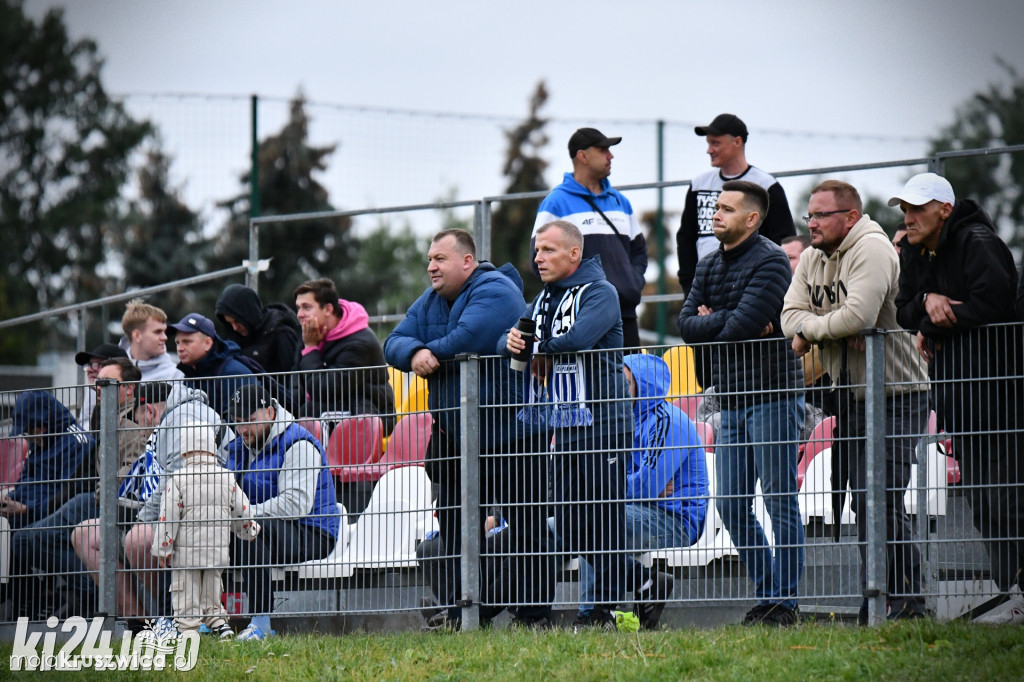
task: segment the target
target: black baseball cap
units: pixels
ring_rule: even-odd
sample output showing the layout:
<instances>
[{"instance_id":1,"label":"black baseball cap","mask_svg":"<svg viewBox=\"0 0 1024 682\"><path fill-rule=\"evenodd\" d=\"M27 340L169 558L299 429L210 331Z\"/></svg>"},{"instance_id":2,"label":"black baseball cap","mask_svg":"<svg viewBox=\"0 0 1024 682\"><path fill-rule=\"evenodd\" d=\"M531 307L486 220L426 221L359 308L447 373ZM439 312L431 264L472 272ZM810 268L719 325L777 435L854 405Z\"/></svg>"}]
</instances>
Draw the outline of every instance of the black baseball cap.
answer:
<instances>
[{"instance_id":1,"label":"black baseball cap","mask_svg":"<svg viewBox=\"0 0 1024 682\"><path fill-rule=\"evenodd\" d=\"M165 382L159 381L141 382L137 394L138 400L140 404L149 404L162 403L166 401L171 391L171 385Z\"/></svg>"},{"instance_id":2,"label":"black baseball cap","mask_svg":"<svg viewBox=\"0 0 1024 682\"><path fill-rule=\"evenodd\" d=\"M271 406L271 396L260 384L248 384L235 391L229 402L229 416L236 421L247 421L250 416L259 409Z\"/></svg>"},{"instance_id":3,"label":"black baseball cap","mask_svg":"<svg viewBox=\"0 0 1024 682\"><path fill-rule=\"evenodd\" d=\"M568 144L569 156L574 159L579 150L586 149L592 147L608 147L620 144L622 137L608 137L594 128L579 128L571 137Z\"/></svg>"},{"instance_id":4,"label":"black baseball cap","mask_svg":"<svg viewBox=\"0 0 1024 682\"><path fill-rule=\"evenodd\" d=\"M706 126L698 126L694 128L695 132L698 136L717 135L728 135L739 137L746 143L748 135L748 130L744 122L738 117L733 114L725 113L717 115L712 122Z\"/></svg>"},{"instance_id":5,"label":"black baseball cap","mask_svg":"<svg viewBox=\"0 0 1024 682\"><path fill-rule=\"evenodd\" d=\"M89 352L84 351L78 352L75 356L75 361L77 365L82 366L88 365L93 358L99 358L105 360L116 357L127 357L126 351L116 345L108 343L102 343Z\"/></svg>"}]
</instances>

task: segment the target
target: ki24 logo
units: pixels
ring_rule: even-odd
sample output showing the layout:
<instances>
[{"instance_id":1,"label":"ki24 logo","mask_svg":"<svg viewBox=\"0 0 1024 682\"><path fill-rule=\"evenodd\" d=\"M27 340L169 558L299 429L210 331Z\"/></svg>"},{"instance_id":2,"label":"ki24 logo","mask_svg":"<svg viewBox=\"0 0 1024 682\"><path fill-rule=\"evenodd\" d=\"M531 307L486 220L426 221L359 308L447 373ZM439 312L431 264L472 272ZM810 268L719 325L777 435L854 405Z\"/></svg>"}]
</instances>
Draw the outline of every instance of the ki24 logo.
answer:
<instances>
[{"instance_id":1,"label":"ki24 logo","mask_svg":"<svg viewBox=\"0 0 1024 682\"><path fill-rule=\"evenodd\" d=\"M27 617L18 618L9 667L10 671L42 671L115 670L142 671L163 670L171 663L176 671L191 671L198 664L199 632L191 631L162 638L150 629L134 634L128 630L123 633L117 653L111 643L111 631L103 628L105 618L97 617L89 621L76 615L61 622L54 616L45 621L47 630L29 633ZM58 633L70 633L69 637L56 650Z\"/></svg>"}]
</instances>

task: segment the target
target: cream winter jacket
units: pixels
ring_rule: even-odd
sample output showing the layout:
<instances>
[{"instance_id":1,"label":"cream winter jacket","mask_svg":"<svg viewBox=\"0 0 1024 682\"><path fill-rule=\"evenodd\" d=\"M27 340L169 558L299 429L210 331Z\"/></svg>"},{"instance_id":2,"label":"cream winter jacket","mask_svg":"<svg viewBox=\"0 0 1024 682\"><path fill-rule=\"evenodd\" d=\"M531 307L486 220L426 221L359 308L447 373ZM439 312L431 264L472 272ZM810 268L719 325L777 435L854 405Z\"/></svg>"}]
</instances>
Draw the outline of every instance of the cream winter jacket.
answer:
<instances>
[{"instance_id":1,"label":"cream winter jacket","mask_svg":"<svg viewBox=\"0 0 1024 682\"><path fill-rule=\"evenodd\" d=\"M215 455L203 453L186 455L182 468L168 476L160 509L160 518L156 525L152 550L154 556L165 558L173 554L170 564L177 568L221 568L230 566L230 534L233 530L240 539L253 539L259 532L261 527L252 518L249 501L236 482L234 474L218 464Z\"/></svg>"},{"instance_id":2,"label":"cream winter jacket","mask_svg":"<svg viewBox=\"0 0 1024 682\"><path fill-rule=\"evenodd\" d=\"M839 378L842 367L842 346L866 328L901 329L896 320L895 300L898 290L899 268L898 255L882 228L867 215L863 214L831 256L816 248L808 248L802 255L785 298L781 318L784 334L792 340L798 329L811 344L820 344L822 363L834 382ZM885 382L887 395L929 390L927 364L916 350L913 337L902 330L886 334ZM866 352L847 347L847 367L854 396L863 400L866 375Z\"/></svg>"}]
</instances>

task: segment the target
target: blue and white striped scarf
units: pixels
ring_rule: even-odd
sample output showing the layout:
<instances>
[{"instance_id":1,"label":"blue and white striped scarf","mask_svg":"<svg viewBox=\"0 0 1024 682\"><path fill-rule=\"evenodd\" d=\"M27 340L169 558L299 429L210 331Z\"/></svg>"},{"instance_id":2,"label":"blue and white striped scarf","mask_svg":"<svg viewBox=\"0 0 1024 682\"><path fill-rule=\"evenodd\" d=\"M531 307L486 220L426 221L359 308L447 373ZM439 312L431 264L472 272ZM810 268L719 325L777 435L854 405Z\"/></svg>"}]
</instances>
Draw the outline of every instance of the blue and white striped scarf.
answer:
<instances>
[{"instance_id":1,"label":"blue and white striped scarf","mask_svg":"<svg viewBox=\"0 0 1024 682\"><path fill-rule=\"evenodd\" d=\"M527 406L519 411L517 417L525 423L544 423L552 427L589 426L593 424L593 416L586 402L586 377L578 355L559 355L549 369L548 376L542 377L531 376L529 366L524 370L527 374ZM583 292L591 283L571 287L564 294L551 319L551 338L562 336L572 328L579 311L579 301ZM535 304L531 316L537 323L536 343L543 339L550 312L551 296L546 288Z\"/></svg>"}]
</instances>

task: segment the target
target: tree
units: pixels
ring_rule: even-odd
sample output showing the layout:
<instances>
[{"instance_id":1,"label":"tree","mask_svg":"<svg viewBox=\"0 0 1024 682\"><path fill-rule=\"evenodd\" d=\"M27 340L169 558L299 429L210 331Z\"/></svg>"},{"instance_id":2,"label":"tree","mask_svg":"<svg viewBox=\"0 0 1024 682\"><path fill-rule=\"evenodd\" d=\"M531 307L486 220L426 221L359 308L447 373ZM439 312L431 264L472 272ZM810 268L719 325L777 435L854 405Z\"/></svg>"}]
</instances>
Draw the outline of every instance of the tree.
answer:
<instances>
[{"instance_id":1,"label":"tree","mask_svg":"<svg viewBox=\"0 0 1024 682\"><path fill-rule=\"evenodd\" d=\"M426 253L428 239L416 236L407 223L397 230L385 221L381 221L376 228L359 241L358 258L335 280L345 297L362 302L371 315L404 312L424 290L428 283L426 272Z\"/></svg>"},{"instance_id":2,"label":"tree","mask_svg":"<svg viewBox=\"0 0 1024 682\"><path fill-rule=\"evenodd\" d=\"M171 161L157 145L146 154L147 162L137 173L140 197L131 203L127 214L120 222L119 229L112 230L109 238L114 251L120 255L123 274L117 288L121 291L152 286L200 274L206 272L205 263L209 246L198 214L184 203L177 188L171 186L169 171ZM196 292L184 289L178 289L162 295L160 304L173 317L197 308Z\"/></svg>"},{"instance_id":3,"label":"tree","mask_svg":"<svg viewBox=\"0 0 1024 682\"><path fill-rule=\"evenodd\" d=\"M957 107L953 122L942 129L931 142L930 153L953 150L1024 144L1024 80L1014 67L997 57L996 61L1006 71L1010 82L1006 84L991 84ZM1001 235L1011 246L1024 247L1024 154L1017 153L946 159L944 174L950 181L959 197L972 197L981 204L1000 228Z\"/></svg>"},{"instance_id":4,"label":"tree","mask_svg":"<svg viewBox=\"0 0 1024 682\"><path fill-rule=\"evenodd\" d=\"M290 302L293 289L304 281L320 277L338 278L355 260L356 241L350 230L351 222L349 218L318 218L296 222L263 224L259 232L260 257L273 256L270 269L260 275L260 294L264 301ZM301 93L291 102L289 119L282 130L260 142L258 150L258 182L262 216L330 211L335 210L329 201L327 190L316 180L315 175L326 170L328 158L338 145L315 147L308 143L309 124L304 97ZM248 257L251 172L241 175L244 192L222 203L230 211L230 218L215 240L210 266L213 270L239 265Z\"/></svg>"},{"instance_id":5,"label":"tree","mask_svg":"<svg viewBox=\"0 0 1024 682\"><path fill-rule=\"evenodd\" d=\"M102 63L93 40L70 41L61 10L49 10L38 24L26 16L19 1L0 0L0 229L0 239L9 255L0 277L0 317L8 318L95 297L103 291L104 280L97 267L105 260L101 230L115 217L120 193L130 172L129 157L152 130L148 122L134 120L120 103L108 97L101 80ZM38 334L17 328L4 331L0 362L31 362L44 341Z\"/></svg>"},{"instance_id":6,"label":"tree","mask_svg":"<svg viewBox=\"0 0 1024 682\"><path fill-rule=\"evenodd\" d=\"M540 155L549 140L543 130L548 121L538 114L549 96L544 81L539 81L531 98L528 117L516 127L505 132L508 143L503 174L509 181L504 191L508 194L543 191L550 189L543 176L548 164ZM508 262L513 263L523 276L528 301L541 289L541 283L531 273L530 239L541 198L523 200L502 202L491 216L492 261L498 265Z\"/></svg>"}]
</instances>

